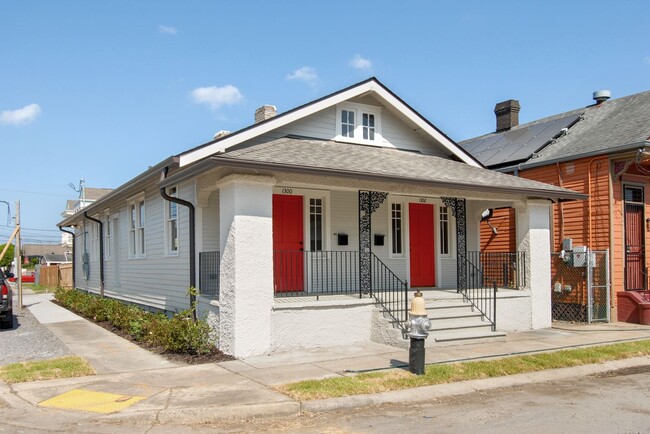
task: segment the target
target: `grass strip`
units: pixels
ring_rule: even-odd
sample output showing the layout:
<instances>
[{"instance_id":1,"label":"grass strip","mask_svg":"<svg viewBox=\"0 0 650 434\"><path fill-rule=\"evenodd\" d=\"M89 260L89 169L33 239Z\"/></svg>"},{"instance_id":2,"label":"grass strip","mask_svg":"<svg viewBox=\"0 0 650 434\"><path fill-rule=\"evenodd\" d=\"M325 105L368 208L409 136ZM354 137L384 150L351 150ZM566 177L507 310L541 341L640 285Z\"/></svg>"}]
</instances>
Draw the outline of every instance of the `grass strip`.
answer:
<instances>
[{"instance_id":1,"label":"grass strip","mask_svg":"<svg viewBox=\"0 0 650 434\"><path fill-rule=\"evenodd\" d=\"M302 381L278 386L276 390L300 401L332 398L353 395L376 393L445 383L512 375L523 373L592 364L641 356L650 355L650 339L599 346L526 355L507 357L491 360L430 365L426 366L424 375L418 376L404 370L395 369L388 371L365 373L354 376Z\"/></svg>"},{"instance_id":2,"label":"grass strip","mask_svg":"<svg viewBox=\"0 0 650 434\"><path fill-rule=\"evenodd\" d=\"M80 357L74 356L65 357L47 360L16 363L0 367L0 379L8 383L16 383L55 379L60 378L68 378L84 376L95 375L96 373L86 360Z\"/></svg>"}]
</instances>

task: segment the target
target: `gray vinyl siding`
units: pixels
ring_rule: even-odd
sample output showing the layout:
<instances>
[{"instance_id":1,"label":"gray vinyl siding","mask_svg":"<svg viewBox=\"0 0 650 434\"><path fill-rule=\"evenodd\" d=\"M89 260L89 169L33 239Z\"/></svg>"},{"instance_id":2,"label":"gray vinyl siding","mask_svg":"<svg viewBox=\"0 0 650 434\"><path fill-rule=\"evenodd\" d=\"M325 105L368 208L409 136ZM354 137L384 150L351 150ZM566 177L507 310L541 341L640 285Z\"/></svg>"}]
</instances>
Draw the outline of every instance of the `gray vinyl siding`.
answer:
<instances>
[{"instance_id":1,"label":"gray vinyl siding","mask_svg":"<svg viewBox=\"0 0 650 434\"><path fill-rule=\"evenodd\" d=\"M203 243L203 247L202 251L208 252L213 251L219 251L220 246L219 209L219 191L217 190L211 193L208 200L208 206L203 209L202 224L203 222L203 232L202 237Z\"/></svg>"},{"instance_id":2,"label":"gray vinyl siding","mask_svg":"<svg viewBox=\"0 0 650 434\"><path fill-rule=\"evenodd\" d=\"M415 129L407 125L396 116L383 107L381 113L381 127L383 140L380 145L419 152L424 154L445 157L449 154L442 146L430 140L427 140L413 130ZM330 107L285 126L251 140L247 144L257 144L292 135L329 140L336 139L336 107Z\"/></svg>"},{"instance_id":3,"label":"gray vinyl siding","mask_svg":"<svg viewBox=\"0 0 650 434\"><path fill-rule=\"evenodd\" d=\"M178 206L179 252L176 256L167 255L165 244L165 202L154 183L145 187L145 258L129 258L129 230L128 199L115 203L110 208L111 215L116 218L119 226L114 232L113 256L105 261L105 295L152 308L170 311L179 311L189 308L189 299L186 294L189 284L189 213L185 206ZM77 288L99 293L99 261L91 261L91 277L87 282L83 277L81 254L77 258ZM195 194L194 183L192 182L179 186L179 197L194 203ZM76 246L81 253L83 247L83 241L80 237ZM119 282L116 282L116 274L119 274Z\"/></svg>"}]
</instances>

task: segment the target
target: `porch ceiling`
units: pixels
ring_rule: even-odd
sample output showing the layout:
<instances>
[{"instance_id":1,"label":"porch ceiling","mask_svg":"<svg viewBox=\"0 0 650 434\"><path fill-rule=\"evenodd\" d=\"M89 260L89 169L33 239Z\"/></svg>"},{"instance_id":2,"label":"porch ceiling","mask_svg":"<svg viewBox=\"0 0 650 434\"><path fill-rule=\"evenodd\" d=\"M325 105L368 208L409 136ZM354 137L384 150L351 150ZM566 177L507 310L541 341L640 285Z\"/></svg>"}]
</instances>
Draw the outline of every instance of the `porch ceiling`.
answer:
<instances>
[{"instance_id":1,"label":"porch ceiling","mask_svg":"<svg viewBox=\"0 0 650 434\"><path fill-rule=\"evenodd\" d=\"M416 184L433 187L445 187L465 191L476 191L524 195L531 198L539 198L555 200L582 200L588 196L570 190L539 182L503 174L438 157L394 149L288 136L262 144L247 147L215 156L210 159L210 167L223 166L286 171L317 175L348 177L377 181Z\"/></svg>"}]
</instances>

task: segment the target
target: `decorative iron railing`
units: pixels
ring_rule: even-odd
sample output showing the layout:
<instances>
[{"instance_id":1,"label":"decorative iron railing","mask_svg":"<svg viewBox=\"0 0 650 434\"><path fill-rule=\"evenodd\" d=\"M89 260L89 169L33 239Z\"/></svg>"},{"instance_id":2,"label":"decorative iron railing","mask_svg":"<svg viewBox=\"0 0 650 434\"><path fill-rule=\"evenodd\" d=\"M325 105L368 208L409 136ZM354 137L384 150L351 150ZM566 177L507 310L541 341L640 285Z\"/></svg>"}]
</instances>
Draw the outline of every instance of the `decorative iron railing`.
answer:
<instances>
[{"instance_id":1,"label":"decorative iron railing","mask_svg":"<svg viewBox=\"0 0 650 434\"><path fill-rule=\"evenodd\" d=\"M219 290L220 258L220 252L216 251L211 252L199 252L199 290L201 295L211 297L219 298Z\"/></svg>"},{"instance_id":2,"label":"decorative iron railing","mask_svg":"<svg viewBox=\"0 0 650 434\"><path fill-rule=\"evenodd\" d=\"M458 290L464 297L470 303L482 314L483 318L491 323L493 332L496 330L497 311L496 302L497 283L494 280L490 286L481 269L468 259L465 261L466 275L464 287L459 287Z\"/></svg>"},{"instance_id":3,"label":"decorative iron railing","mask_svg":"<svg viewBox=\"0 0 650 434\"><path fill-rule=\"evenodd\" d=\"M382 307L385 313L389 315L392 322L404 331L405 329L404 323L408 318L408 285L406 281L403 281L375 255L371 252L371 278L370 293Z\"/></svg>"},{"instance_id":4,"label":"decorative iron railing","mask_svg":"<svg viewBox=\"0 0 650 434\"><path fill-rule=\"evenodd\" d=\"M523 289L526 284L526 278L524 270L525 258L525 252L521 251L517 252L490 252L468 251L466 257L468 262L472 264L473 268L468 268L468 278L476 278L475 273L482 277L484 285L490 285L496 282L498 288L517 289Z\"/></svg>"},{"instance_id":5,"label":"decorative iron railing","mask_svg":"<svg viewBox=\"0 0 650 434\"><path fill-rule=\"evenodd\" d=\"M359 294L359 256L357 251L295 251L274 251L274 292L276 297L309 296L315 296L343 294Z\"/></svg>"}]
</instances>

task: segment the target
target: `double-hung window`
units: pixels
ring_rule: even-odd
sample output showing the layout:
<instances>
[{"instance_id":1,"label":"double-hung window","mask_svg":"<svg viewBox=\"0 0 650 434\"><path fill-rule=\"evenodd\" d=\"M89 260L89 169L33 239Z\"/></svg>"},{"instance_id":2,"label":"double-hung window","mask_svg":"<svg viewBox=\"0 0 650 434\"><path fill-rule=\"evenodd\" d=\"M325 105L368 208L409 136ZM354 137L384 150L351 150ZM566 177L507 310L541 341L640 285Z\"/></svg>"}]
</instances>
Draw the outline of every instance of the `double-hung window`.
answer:
<instances>
[{"instance_id":1,"label":"double-hung window","mask_svg":"<svg viewBox=\"0 0 650 434\"><path fill-rule=\"evenodd\" d=\"M166 238L166 251L167 255L177 255L179 250L178 220L178 205L175 203L170 201L166 201L165 212L165 218L166 224L165 228ZM168 190L168 196L177 197L178 193L177 187L170 187Z\"/></svg>"},{"instance_id":2,"label":"double-hung window","mask_svg":"<svg viewBox=\"0 0 650 434\"><path fill-rule=\"evenodd\" d=\"M106 259L111 259L112 255L112 223L110 211L106 211L106 220L104 225L105 237L105 245L104 247Z\"/></svg>"},{"instance_id":3,"label":"double-hung window","mask_svg":"<svg viewBox=\"0 0 650 434\"><path fill-rule=\"evenodd\" d=\"M450 227L449 212L449 208L445 206L439 207L439 219L440 241L440 255L450 255Z\"/></svg>"},{"instance_id":4,"label":"double-hung window","mask_svg":"<svg viewBox=\"0 0 650 434\"><path fill-rule=\"evenodd\" d=\"M311 251L324 251L324 202L323 198L309 198L309 224L310 246Z\"/></svg>"},{"instance_id":5,"label":"double-hung window","mask_svg":"<svg viewBox=\"0 0 650 434\"><path fill-rule=\"evenodd\" d=\"M403 255L403 209L401 203L391 203L391 236L390 240L391 244L391 249L390 251L392 256L398 257Z\"/></svg>"},{"instance_id":6,"label":"double-hung window","mask_svg":"<svg viewBox=\"0 0 650 434\"><path fill-rule=\"evenodd\" d=\"M355 142L365 144L379 144L381 140L381 126L380 117L381 111L380 107L372 106L356 103L347 103L337 106L337 136L338 140Z\"/></svg>"},{"instance_id":7,"label":"double-hung window","mask_svg":"<svg viewBox=\"0 0 650 434\"><path fill-rule=\"evenodd\" d=\"M141 258L145 256L145 205L145 201L143 195L130 201L128 206L129 214L129 256L132 258Z\"/></svg>"}]
</instances>

